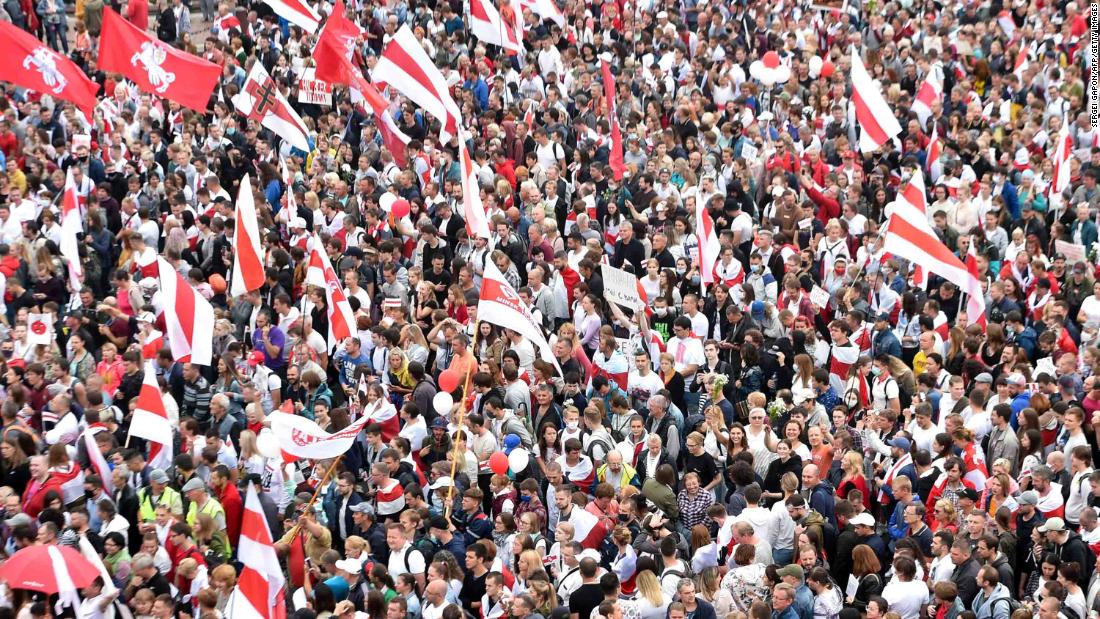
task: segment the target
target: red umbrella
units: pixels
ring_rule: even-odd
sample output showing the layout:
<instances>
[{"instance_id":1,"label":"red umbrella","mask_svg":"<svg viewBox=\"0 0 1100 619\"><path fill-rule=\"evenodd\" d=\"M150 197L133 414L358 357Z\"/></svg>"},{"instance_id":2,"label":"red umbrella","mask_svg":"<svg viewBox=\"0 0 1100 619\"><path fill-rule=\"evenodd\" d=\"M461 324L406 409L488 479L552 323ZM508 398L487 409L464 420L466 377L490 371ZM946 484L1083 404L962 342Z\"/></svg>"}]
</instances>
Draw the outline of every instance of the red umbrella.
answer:
<instances>
[{"instance_id":1,"label":"red umbrella","mask_svg":"<svg viewBox=\"0 0 1100 619\"><path fill-rule=\"evenodd\" d=\"M25 548L17 552L0 567L0 579L6 581L11 588L39 591L48 594L52 594L88 586L101 574L97 567L76 550L68 547L53 545L33 545Z\"/></svg>"}]
</instances>

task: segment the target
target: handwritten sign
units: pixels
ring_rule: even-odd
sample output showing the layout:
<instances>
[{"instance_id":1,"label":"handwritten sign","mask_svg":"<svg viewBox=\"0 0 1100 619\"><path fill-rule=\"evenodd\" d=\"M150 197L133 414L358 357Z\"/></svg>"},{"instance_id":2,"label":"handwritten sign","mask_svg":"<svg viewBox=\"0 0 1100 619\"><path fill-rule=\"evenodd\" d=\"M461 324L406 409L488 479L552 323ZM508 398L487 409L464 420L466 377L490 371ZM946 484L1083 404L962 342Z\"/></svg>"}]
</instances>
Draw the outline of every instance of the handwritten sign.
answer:
<instances>
[{"instance_id":1,"label":"handwritten sign","mask_svg":"<svg viewBox=\"0 0 1100 619\"><path fill-rule=\"evenodd\" d=\"M330 83L316 79L314 68L308 68L302 74L299 85L298 101L301 103L332 106L332 87Z\"/></svg>"},{"instance_id":2,"label":"handwritten sign","mask_svg":"<svg viewBox=\"0 0 1100 619\"><path fill-rule=\"evenodd\" d=\"M821 309L826 308L830 300L830 296L828 292L819 286L814 285L810 292L810 300L814 307Z\"/></svg>"},{"instance_id":3,"label":"handwritten sign","mask_svg":"<svg viewBox=\"0 0 1100 619\"><path fill-rule=\"evenodd\" d=\"M1086 254L1084 246L1082 245L1060 240L1055 240L1055 252L1065 256L1067 265L1072 265L1081 262L1087 262Z\"/></svg>"},{"instance_id":4,"label":"handwritten sign","mask_svg":"<svg viewBox=\"0 0 1100 619\"><path fill-rule=\"evenodd\" d=\"M636 276L621 269L615 268L607 264L602 264L601 267L604 284L604 295L607 300L629 309L637 311L645 306L638 292Z\"/></svg>"}]
</instances>

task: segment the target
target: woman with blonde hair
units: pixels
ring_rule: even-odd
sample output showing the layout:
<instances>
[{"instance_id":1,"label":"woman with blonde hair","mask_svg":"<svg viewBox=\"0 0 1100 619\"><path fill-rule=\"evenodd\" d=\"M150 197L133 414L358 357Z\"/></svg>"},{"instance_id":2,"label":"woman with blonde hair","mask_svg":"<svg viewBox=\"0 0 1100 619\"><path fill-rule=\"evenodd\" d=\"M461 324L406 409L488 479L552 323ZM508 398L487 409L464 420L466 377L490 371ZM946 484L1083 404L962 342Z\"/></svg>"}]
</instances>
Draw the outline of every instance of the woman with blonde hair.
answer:
<instances>
[{"instance_id":1,"label":"woman with blonde hair","mask_svg":"<svg viewBox=\"0 0 1100 619\"><path fill-rule=\"evenodd\" d=\"M697 594L713 606L716 617L727 617L736 607L732 596L728 590L720 586L721 580L718 566L706 567L696 578Z\"/></svg>"},{"instance_id":2,"label":"woman with blonde hair","mask_svg":"<svg viewBox=\"0 0 1100 619\"><path fill-rule=\"evenodd\" d=\"M514 570L515 580L512 591L513 595L519 595L528 591L529 587L528 581L533 573L543 570L543 562L541 557L538 552L532 549L525 549L518 556Z\"/></svg>"},{"instance_id":3,"label":"woman with blonde hair","mask_svg":"<svg viewBox=\"0 0 1100 619\"><path fill-rule=\"evenodd\" d=\"M237 578L237 573L233 566L228 564L224 564L216 567L211 571L209 577L211 587L218 596L217 607L219 611L224 611L229 597L235 589Z\"/></svg>"},{"instance_id":4,"label":"woman with blonde hair","mask_svg":"<svg viewBox=\"0 0 1100 619\"><path fill-rule=\"evenodd\" d=\"M430 348L421 328L415 324L407 324L402 328L401 333L400 345L410 362L418 362L426 366Z\"/></svg>"},{"instance_id":5,"label":"woman with blonde hair","mask_svg":"<svg viewBox=\"0 0 1100 619\"><path fill-rule=\"evenodd\" d=\"M864 462L862 454L853 450L845 453L841 461L841 469L843 473L843 477L836 490L836 497L846 498L851 490L859 490L863 498L863 505L866 510L871 510L871 494L863 468Z\"/></svg>"},{"instance_id":6,"label":"woman with blonde hair","mask_svg":"<svg viewBox=\"0 0 1100 619\"><path fill-rule=\"evenodd\" d=\"M193 538L209 564L211 557L224 563L229 560L232 553L232 549L226 532L218 528L211 516L205 513L199 513L195 519L195 523L192 529Z\"/></svg>"},{"instance_id":7,"label":"woman with blonde hair","mask_svg":"<svg viewBox=\"0 0 1100 619\"><path fill-rule=\"evenodd\" d=\"M958 517L956 509L953 503L948 499L940 499L934 504L933 521L931 527L933 533L943 530L947 530L954 534L958 532Z\"/></svg>"},{"instance_id":8,"label":"woman with blonde hair","mask_svg":"<svg viewBox=\"0 0 1100 619\"><path fill-rule=\"evenodd\" d=\"M238 460L238 467L241 473L242 478L250 474L263 475L266 469L266 460L263 455L259 452L257 445L257 436L252 430L241 430L239 437L239 444L240 450Z\"/></svg>"},{"instance_id":9,"label":"woman with blonde hair","mask_svg":"<svg viewBox=\"0 0 1100 619\"><path fill-rule=\"evenodd\" d=\"M638 594L636 601L640 619L664 619L671 600L662 589L656 575L651 571L647 569L639 572L636 579Z\"/></svg>"}]
</instances>

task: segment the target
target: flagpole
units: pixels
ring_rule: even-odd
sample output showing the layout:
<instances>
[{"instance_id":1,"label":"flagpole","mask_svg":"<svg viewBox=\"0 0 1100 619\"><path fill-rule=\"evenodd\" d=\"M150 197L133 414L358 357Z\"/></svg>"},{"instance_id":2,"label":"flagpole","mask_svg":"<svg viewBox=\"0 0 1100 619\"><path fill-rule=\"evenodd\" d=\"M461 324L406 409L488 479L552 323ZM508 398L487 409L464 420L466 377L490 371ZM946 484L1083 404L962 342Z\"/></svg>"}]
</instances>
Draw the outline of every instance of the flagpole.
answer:
<instances>
[{"instance_id":1,"label":"flagpole","mask_svg":"<svg viewBox=\"0 0 1100 619\"><path fill-rule=\"evenodd\" d=\"M471 363L464 378L458 418L456 422L457 432L461 431L467 409L467 398L474 369L476 365L476 355L477 345L480 334L479 321L476 327L471 343L470 352L474 359L474 363ZM450 475L452 483L448 491L448 497L444 515L446 519L450 519L453 503L455 486L454 482L456 473L458 460L461 455L458 451L458 443L456 439L452 451L452 459Z\"/></svg>"},{"instance_id":2,"label":"flagpole","mask_svg":"<svg viewBox=\"0 0 1100 619\"><path fill-rule=\"evenodd\" d=\"M311 510L337 466L342 460L345 454L339 454L333 461L318 484L309 502L306 504L305 511ZM290 538L296 536L301 526L301 518L290 531Z\"/></svg>"}]
</instances>

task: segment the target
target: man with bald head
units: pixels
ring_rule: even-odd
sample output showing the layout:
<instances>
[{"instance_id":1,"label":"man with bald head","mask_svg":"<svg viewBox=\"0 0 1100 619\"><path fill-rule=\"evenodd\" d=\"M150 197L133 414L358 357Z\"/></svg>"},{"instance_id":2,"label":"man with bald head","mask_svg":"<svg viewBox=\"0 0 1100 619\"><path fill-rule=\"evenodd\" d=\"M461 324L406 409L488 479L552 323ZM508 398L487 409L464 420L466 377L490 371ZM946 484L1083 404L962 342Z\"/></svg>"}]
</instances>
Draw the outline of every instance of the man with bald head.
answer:
<instances>
[{"instance_id":1,"label":"man with bald head","mask_svg":"<svg viewBox=\"0 0 1100 619\"><path fill-rule=\"evenodd\" d=\"M624 462L622 453L617 449L612 449L607 453L604 464L597 469L597 482L607 483L614 487L617 493L621 495L623 490L630 486L640 487L640 482L636 470L629 464Z\"/></svg>"},{"instance_id":2,"label":"man with bald head","mask_svg":"<svg viewBox=\"0 0 1100 619\"><path fill-rule=\"evenodd\" d=\"M441 619L444 610L449 604L446 599L448 585L446 581L442 580L436 580L427 584L425 591L425 603L421 615L422 619Z\"/></svg>"},{"instance_id":3,"label":"man with bald head","mask_svg":"<svg viewBox=\"0 0 1100 619\"><path fill-rule=\"evenodd\" d=\"M834 510L835 500L835 490L826 480L822 479L818 466L813 464L806 464L802 470L803 493L811 509L818 512L824 517L835 527L837 523Z\"/></svg>"}]
</instances>

